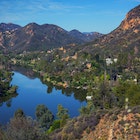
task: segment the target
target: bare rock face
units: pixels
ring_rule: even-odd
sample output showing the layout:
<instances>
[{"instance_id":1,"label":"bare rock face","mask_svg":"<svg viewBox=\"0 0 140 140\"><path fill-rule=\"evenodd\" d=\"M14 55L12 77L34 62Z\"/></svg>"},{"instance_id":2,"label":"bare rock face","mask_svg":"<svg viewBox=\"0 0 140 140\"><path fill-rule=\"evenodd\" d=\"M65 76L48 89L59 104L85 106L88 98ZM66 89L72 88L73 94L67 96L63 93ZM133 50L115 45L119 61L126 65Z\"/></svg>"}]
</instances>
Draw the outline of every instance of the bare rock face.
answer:
<instances>
[{"instance_id":1,"label":"bare rock face","mask_svg":"<svg viewBox=\"0 0 140 140\"><path fill-rule=\"evenodd\" d=\"M113 39L113 37L118 38L116 37L121 38L119 37L124 38L128 39L129 36L130 40L133 39L134 36L132 36L133 33L136 34L140 33L140 5L136 7L129 12L128 13L126 16L126 17L122 22L118 28L111 32L108 36L112 36Z\"/></svg>"},{"instance_id":2,"label":"bare rock face","mask_svg":"<svg viewBox=\"0 0 140 140\"><path fill-rule=\"evenodd\" d=\"M138 26L140 26L140 5L138 6L137 7L133 9L129 12L128 13L126 16L126 17L123 22L122 21L121 27L123 30L127 30L135 28ZM137 33L140 31L137 29L135 29L134 32Z\"/></svg>"},{"instance_id":3,"label":"bare rock face","mask_svg":"<svg viewBox=\"0 0 140 140\"><path fill-rule=\"evenodd\" d=\"M93 42L93 43L88 46L86 46L86 50L91 50L88 52L94 51L98 49L100 53L101 52L110 51L110 52L115 53L121 51L133 52L137 55L139 55L140 53L140 5L138 5L138 6L131 10L130 11L126 16L126 17L117 28L108 34L103 36L104 37L99 38L98 40Z\"/></svg>"}]
</instances>

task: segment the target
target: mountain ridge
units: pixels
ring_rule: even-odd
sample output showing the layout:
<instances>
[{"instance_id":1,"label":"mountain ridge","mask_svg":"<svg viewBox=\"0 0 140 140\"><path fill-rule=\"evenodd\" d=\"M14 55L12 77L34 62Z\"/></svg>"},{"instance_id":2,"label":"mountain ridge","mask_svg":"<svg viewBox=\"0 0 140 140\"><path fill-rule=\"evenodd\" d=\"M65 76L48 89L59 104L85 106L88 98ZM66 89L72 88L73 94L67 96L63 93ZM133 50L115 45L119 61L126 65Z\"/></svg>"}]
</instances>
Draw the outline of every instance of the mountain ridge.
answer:
<instances>
[{"instance_id":1,"label":"mountain ridge","mask_svg":"<svg viewBox=\"0 0 140 140\"><path fill-rule=\"evenodd\" d=\"M75 29L73 31L72 29L69 33L70 35L79 39L81 39L85 41L85 42L89 42L102 36L103 34L96 32L83 32L83 33Z\"/></svg>"},{"instance_id":2,"label":"mountain ridge","mask_svg":"<svg viewBox=\"0 0 140 140\"><path fill-rule=\"evenodd\" d=\"M122 21L118 27L108 34L103 36L97 40L92 42L88 45L85 45L85 48L90 51L93 50L93 51L97 49L99 46L100 50L111 50L113 54L114 53L117 51L130 51L130 50L134 52L135 54L139 54L140 52L140 47L139 49L140 43L140 5L138 5L138 6L131 10L126 14L126 18Z\"/></svg>"},{"instance_id":3,"label":"mountain ridge","mask_svg":"<svg viewBox=\"0 0 140 140\"><path fill-rule=\"evenodd\" d=\"M5 24L7 23L0 23L0 32L10 31L15 30L19 28L21 28L21 26L16 24L10 23Z\"/></svg>"},{"instance_id":4,"label":"mountain ridge","mask_svg":"<svg viewBox=\"0 0 140 140\"><path fill-rule=\"evenodd\" d=\"M9 24L1 23L0 26L1 28L0 33L0 46L2 50L3 48L5 52L9 51L20 52L26 51L47 50L64 46L74 46L77 44L81 44L95 39L96 38L100 37L101 34L100 33L92 34L84 34L78 31L76 33L72 34L71 35L71 31L69 32L58 26L53 24L46 24L40 25L36 23L30 23L22 27L15 24ZM4 30L2 27L5 27ZM79 36L81 35L82 37Z\"/></svg>"}]
</instances>

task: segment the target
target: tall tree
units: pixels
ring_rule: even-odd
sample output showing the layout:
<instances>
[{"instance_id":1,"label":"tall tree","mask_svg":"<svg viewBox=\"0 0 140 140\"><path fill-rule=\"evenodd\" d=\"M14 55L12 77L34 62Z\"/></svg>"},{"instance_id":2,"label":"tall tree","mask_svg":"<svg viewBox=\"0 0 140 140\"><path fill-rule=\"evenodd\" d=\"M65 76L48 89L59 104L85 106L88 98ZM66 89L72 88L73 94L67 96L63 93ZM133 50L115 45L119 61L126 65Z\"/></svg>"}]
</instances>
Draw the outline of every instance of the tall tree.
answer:
<instances>
[{"instance_id":1,"label":"tall tree","mask_svg":"<svg viewBox=\"0 0 140 140\"><path fill-rule=\"evenodd\" d=\"M54 118L54 116L50 110L44 105L38 105L36 108L36 117L38 122L40 123L41 127L42 127L46 129L50 129L49 128L53 122Z\"/></svg>"},{"instance_id":2,"label":"tall tree","mask_svg":"<svg viewBox=\"0 0 140 140\"><path fill-rule=\"evenodd\" d=\"M60 121L60 127L64 126L66 122L67 119L69 118L68 109L64 108L63 106L59 104L57 108L58 113L57 111L57 117Z\"/></svg>"}]
</instances>

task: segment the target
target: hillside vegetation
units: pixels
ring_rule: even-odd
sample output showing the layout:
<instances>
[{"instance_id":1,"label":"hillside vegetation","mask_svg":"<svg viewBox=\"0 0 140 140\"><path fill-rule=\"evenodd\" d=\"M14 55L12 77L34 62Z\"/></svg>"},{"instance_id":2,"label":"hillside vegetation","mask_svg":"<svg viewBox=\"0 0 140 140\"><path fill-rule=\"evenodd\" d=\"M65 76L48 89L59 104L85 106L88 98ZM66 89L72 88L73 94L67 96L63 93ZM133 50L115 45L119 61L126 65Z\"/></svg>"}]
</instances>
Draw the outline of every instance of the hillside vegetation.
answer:
<instances>
[{"instance_id":1,"label":"hillside vegetation","mask_svg":"<svg viewBox=\"0 0 140 140\"><path fill-rule=\"evenodd\" d=\"M81 100L86 100L84 95L82 98L82 92L86 93L86 96L91 96L90 100L87 100L87 105L79 109L80 116L73 118L69 118L68 110L58 104L58 110L57 117L54 121L54 116L45 106L41 105L37 108L36 112L37 120L25 116L23 111L21 110L15 113L15 115L5 129L1 129L0 134L3 140L7 140L10 138L13 140L19 139L20 136L23 140L30 139L30 140L34 139L45 140L49 139L52 140L133 140L140 140L140 70L140 5L128 12L128 13L120 25L120 26L110 33L99 38L91 42L84 44L74 44L69 46L65 45L60 47L51 48L53 44L49 44L50 50L44 50L36 49L28 42L34 50L26 50L23 46L19 52L20 53L9 53L5 52L5 56L7 59L7 67L9 68L14 65L31 69L40 76L42 82L48 85L52 85L65 90L74 89L78 89L82 90L81 94ZM34 34L33 30L37 28L42 31L43 26L51 26L45 25L40 26L35 24L30 24L23 28L26 29L31 29L26 31L29 35ZM55 26L55 30L48 30L58 36L60 31L62 40L65 31ZM40 44L36 44L38 48L41 48ZM41 35L36 38L39 40ZM67 38L71 42L71 41Z\"/></svg>"}]
</instances>

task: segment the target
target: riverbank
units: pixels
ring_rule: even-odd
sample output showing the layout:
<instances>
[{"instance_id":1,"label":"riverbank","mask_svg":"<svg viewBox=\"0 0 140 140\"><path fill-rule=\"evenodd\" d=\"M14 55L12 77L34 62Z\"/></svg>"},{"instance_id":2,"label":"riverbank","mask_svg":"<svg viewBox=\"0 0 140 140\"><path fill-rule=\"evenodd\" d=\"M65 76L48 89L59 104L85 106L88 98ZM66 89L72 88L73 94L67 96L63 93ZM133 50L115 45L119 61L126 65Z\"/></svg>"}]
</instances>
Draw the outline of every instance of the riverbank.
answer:
<instances>
[{"instance_id":1,"label":"riverbank","mask_svg":"<svg viewBox=\"0 0 140 140\"><path fill-rule=\"evenodd\" d=\"M17 86L14 86L10 85L10 81L11 83L13 73L5 69L0 69L0 99L1 103L4 99L4 101L14 96L16 96L16 94Z\"/></svg>"},{"instance_id":2,"label":"riverbank","mask_svg":"<svg viewBox=\"0 0 140 140\"><path fill-rule=\"evenodd\" d=\"M35 115L35 109L38 104L42 104L46 105L51 112L56 116L58 103L62 105L69 110L69 113L71 118L75 117L79 115L79 110L81 107L82 106L86 106L85 96L82 96L83 94L81 96L81 92L78 93L78 91L74 94L73 92L69 90L65 90L59 89L53 86L51 87L50 85L49 87L45 84L38 78L37 77L31 78L24 75L18 72L14 72L13 79L12 77L11 85L17 85L18 87L17 91L19 95L3 103L0 108L0 123L2 122L7 123L13 116L15 111L20 108L24 111L27 116L31 116L34 120L36 118ZM6 105L10 103L9 102L11 103L11 106L9 107Z\"/></svg>"}]
</instances>

